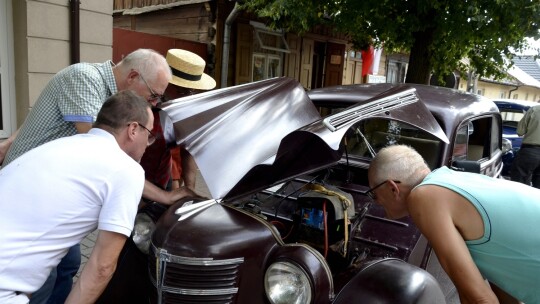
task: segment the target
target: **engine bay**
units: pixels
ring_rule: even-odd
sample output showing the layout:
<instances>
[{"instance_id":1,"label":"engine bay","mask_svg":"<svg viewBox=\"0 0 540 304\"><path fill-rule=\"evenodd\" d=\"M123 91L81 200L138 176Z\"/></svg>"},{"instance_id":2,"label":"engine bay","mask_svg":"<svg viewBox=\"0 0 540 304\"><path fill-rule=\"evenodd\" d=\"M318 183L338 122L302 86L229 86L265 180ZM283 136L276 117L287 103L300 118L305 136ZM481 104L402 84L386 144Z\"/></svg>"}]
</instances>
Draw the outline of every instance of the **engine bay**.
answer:
<instances>
[{"instance_id":1,"label":"engine bay","mask_svg":"<svg viewBox=\"0 0 540 304\"><path fill-rule=\"evenodd\" d=\"M367 261L383 258L398 258L418 266L424 262L416 256L422 256L424 252L415 252L415 247L419 240L421 234L408 217L398 220L392 220L385 218L384 210L366 194L369 188L366 180L367 170L358 168L352 174L350 166L341 165L305 176L298 177L255 194L248 199L233 203L236 207L246 210L266 220L276 228L284 243L304 243L314 248L323 255L337 280L346 282L347 278L338 279L338 277L353 273ZM347 206L347 199L351 205Z\"/></svg>"}]
</instances>

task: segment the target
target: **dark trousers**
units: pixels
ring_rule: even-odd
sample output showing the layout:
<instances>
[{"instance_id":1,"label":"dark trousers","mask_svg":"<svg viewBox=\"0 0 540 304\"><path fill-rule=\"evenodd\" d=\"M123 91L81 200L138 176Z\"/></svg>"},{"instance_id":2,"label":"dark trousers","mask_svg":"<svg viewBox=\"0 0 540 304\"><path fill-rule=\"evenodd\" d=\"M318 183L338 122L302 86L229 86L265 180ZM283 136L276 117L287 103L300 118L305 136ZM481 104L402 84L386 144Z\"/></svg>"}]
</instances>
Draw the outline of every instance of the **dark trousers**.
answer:
<instances>
[{"instance_id":1,"label":"dark trousers","mask_svg":"<svg viewBox=\"0 0 540 304\"><path fill-rule=\"evenodd\" d=\"M151 283L148 271L148 256L142 253L136 246L131 238L128 238L119 256L116 271L104 291L95 303L98 304L111 304L118 303L141 304L146 304L150 303L150 297L151 291L155 289Z\"/></svg>"},{"instance_id":2,"label":"dark trousers","mask_svg":"<svg viewBox=\"0 0 540 304\"><path fill-rule=\"evenodd\" d=\"M78 244L69 249L56 268L53 268L49 276L43 286L39 290L32 294L30 301L30 304L62 304L64 303L72 288L73 282L73 278L78 272L81 262L81 256L80 245Z\"/></svg>"},{"instance_id":3,"label":"dark trousers","mask_svg":"<svg viewBox=\"0 0 540 304\"><path fill-rule=\"evenodd\" d=\"M540 188L540 146L535 146L531 145L523 144L517 154L515 159L513 160L510 174L511 180L529 185L531 185L536 188Z\"/></svg>"}]
</instances>

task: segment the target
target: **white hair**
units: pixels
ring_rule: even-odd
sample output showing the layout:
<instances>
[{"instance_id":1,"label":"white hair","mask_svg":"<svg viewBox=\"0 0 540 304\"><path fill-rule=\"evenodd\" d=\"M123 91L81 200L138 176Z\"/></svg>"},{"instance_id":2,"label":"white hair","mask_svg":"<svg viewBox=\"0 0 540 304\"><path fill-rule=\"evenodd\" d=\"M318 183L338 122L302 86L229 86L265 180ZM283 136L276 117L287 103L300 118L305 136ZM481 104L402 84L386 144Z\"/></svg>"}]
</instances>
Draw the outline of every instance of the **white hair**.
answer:
<instances>
[{"instance_id":1,"label":"white hair","mask_svg":"<svg viewBox=\"0 0 540 304\"><path fill-rule=\"evenodd\" d=\"M422 156L417 151L410 147L405 145L391 145L380 150L372 161L370 167L370 178L373 184L377 184L386 180L399 180L402 184L413 187L419 184L430 170Z\"/></svg>"},{"instance_id":2,"label":"white hair","mask_svg":"<svg viewBox=\"0 0 540 304\"><path fill-rule=\"evenodd\" d=\"M123 71L127 73L132 69L136 70L140 73L143 74L146 79L156 79L158 72L163 71L166 73L169 80L172 79L172 73L170 67L167 62L164 56L163 56L154 50L150 49L137 49L129 54L120 61L117 66Z\"/></svg>"}]
</instances>

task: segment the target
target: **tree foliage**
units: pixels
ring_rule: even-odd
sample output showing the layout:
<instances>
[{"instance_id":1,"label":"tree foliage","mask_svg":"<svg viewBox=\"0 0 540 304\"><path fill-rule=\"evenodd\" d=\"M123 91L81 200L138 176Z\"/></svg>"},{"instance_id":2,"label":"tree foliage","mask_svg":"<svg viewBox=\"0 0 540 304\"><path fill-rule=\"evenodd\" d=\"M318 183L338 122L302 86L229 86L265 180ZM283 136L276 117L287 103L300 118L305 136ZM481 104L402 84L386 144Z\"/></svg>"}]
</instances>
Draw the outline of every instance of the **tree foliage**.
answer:
<instances>
[{"instance_id":1,"label":"tree foliage","mask_svg":"<svg viewBox=\"0 0 540 304\"><path fill-rule=\"evenodd\" d=\"M539 38L540 0L349 0L245 0L241 6L268 20L269 26L299 33L308 32L314 25L324 24L348 35L355 46L360 49L364 49L370 44L383 47L389 52L403 51L410 53L407 82L420 83L428 83L431 73L444 75L456 70L466 71L471 67L478 76L503 77L505 68L511 63L504 58L510 58L527 47L525 37ZM468 58L469 66L463 63L462 58ZM540 50L535 51L540 54Z\"/></svg>"}]
</instances>

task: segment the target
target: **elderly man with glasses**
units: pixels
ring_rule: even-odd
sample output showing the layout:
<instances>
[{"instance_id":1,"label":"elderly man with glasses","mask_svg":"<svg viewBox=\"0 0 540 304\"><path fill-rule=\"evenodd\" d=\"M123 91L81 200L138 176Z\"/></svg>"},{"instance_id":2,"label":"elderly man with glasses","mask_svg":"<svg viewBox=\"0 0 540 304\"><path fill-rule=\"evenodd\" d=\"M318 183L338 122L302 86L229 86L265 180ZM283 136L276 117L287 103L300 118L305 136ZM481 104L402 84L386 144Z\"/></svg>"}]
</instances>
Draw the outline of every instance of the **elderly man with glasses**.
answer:
<instances>
[{"instance_id":1,"label":"elderly man with glasses","mask_svg":"<svg viewBox=\"0 0 540 304\"><path fill-rule=\"evenodd\" d=\"M537 277L540 272L540 190L523 184L473 173L455 171L443 166L431 172L421 155L408 146L395 145L381 149L371 163L368 174L369 181L372 186L368 194L383 206L388 217L392 219L397 219L410 215L416 225L432 246L442 266L456 287L462 303L540 303L540 282Z\"/></svg>"},{"instance_id":2,"label":"elderly man with glasses","mask_svg":"<svg viewBox=\"0 0 540 304\"><path fill-rule=\"evenodd\" d=\"M93 303L102 291L113 273L120 250L131 232L144 184L144 171L138 163L151 139L147 130L153 123L153 118L148 102L131 91L122 91L108 98L98 115L93 128L87 133L56 139L31 150L4 167L0 172L0 252L0 303L28 303L29 298L42 286L49 274L73 244L77 244L88 234L97 228L99 233L91 255L66 303ZM20 185L29 179L30 174L33 184L29 189Z\"/></svg>"},{"instance_id":3,"label":"elderly man with glasses","mask_svg":"<svg viewBox=\"0 0 540 304\"><path fill-rule=\"evenodd\" d=\"M163 189L167 189L172 186L172 180L174 176L172 170L172 160L173 152L181 158L181 164L185 187L193 189L195 183L196 165L192 157L183 148L181 157L179 150L173 151L176 146L176 138L170 118L158 107L153 107L154 123L152 132L157 136L154 143L148 147L141 160L141 165L145 171L146 179ZM148 256L137 247L132 238L128 239L123 249L117 266L117 270L106 289L96 303L149 303L147 296L151 293L152 284L148 275ZM168 95L176 97L185 96L196 91L204 91L212 89L216 86L215 80L204 72L207 63L198 54L182 49L169 49L166 58L172 72L171 86ZM143 199L142 210L150 209L156 211L165 209L159 204ZM147 87L152 96L160 97L155 88L148 82ZM145 73L142 77L143 82L146 76Z\"/></svg>"}]
</instances>

